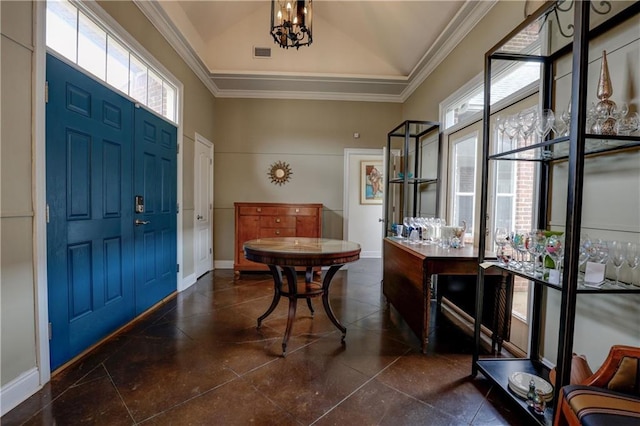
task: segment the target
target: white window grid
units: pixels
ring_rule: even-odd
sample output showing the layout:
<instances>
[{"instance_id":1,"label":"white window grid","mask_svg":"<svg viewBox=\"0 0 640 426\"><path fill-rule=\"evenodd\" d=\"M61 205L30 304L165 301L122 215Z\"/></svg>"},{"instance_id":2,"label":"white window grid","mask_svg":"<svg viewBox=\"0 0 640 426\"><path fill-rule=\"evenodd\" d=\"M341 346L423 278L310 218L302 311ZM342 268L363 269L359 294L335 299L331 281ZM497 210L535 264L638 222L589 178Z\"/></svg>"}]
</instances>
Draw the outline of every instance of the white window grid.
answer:
<instances>
[{"instance_id":1,"label":"white window grid","mask_svg":"<svg viewBox=\"0 0 640 426\"><path fill-rule=\"evenodd\" d=\"M138 53L125 42L118 38L108 26L83 9L82 4L66 0L47 0L47 20L50 25L55 20L59 23L63 22L67 24L61 33L68 38L62 43L57 43L49 37L53 35L47 30L47 46L70 61L82 68L115 89L143 104L153 111L177 124L177 87L159 70L152 66ZM75 26L74 44L67 43L71 31L74 31ZM90 50L90 58L83 56L83 47ZM112 53L121 57L120 63L115 63ZM122 72L126 65L128 77L123 79ZM116 75L119 67L121 76ZM61 15L56 15L55 10L59 11Z\"/></svg>"}]
</instances>

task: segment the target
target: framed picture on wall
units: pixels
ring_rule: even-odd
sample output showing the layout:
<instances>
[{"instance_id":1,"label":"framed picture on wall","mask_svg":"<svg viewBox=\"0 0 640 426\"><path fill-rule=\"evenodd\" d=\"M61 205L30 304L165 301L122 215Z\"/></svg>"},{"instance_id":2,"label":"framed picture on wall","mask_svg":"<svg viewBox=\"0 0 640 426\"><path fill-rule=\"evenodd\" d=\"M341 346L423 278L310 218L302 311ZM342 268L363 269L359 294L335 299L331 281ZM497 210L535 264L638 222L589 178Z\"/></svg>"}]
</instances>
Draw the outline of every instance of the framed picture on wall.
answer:
<instances>
[{"instance_id":1,"label":"framed picture on wall","mask_svg":"<svg viewBox=\"0 0 640 426\"><path fill-rule=\"evenodd\" d=\"M382 204L384 183L383 178L383 167L382 162L373 160L374 161L361 161L361 174L360 178L361 188L361 197L360 204Z\"/></svg>"}]
</instances>

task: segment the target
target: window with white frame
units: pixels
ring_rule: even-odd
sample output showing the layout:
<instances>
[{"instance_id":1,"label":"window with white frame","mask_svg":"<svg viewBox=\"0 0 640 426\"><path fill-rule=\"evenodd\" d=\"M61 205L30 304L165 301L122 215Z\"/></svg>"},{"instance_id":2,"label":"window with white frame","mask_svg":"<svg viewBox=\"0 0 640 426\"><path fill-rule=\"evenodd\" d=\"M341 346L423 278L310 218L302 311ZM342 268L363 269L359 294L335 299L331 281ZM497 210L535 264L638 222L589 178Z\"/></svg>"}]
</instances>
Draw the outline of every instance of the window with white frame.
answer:
<instances>
[{"instance_id":1,"label":"window with white frame","mask_svg":"<svg viewBox=\"0 0 640 426\"><path fill-rule=\"evenodd\" d=\"M156 69L143 60L141 56L120 40L104 24L97 22L74 4L66 0L47 0L46 41L47 46L119 91L173 122L177 122L177 88Z\"/></svg>"},{"instance_id":2,"label":"window with white frame","mask_svg":"<svg viewBox=\"0 0 640 426\"><path fill-rule=\"evenodd\" d=\"M451 149L451 170L452 220L452 224L458 225L466 221L466 232L465 239L473 237L474 222L475 193L476 185L476 165L478 134L475 132L453 142Z\"/></svg>"}]
</instances>

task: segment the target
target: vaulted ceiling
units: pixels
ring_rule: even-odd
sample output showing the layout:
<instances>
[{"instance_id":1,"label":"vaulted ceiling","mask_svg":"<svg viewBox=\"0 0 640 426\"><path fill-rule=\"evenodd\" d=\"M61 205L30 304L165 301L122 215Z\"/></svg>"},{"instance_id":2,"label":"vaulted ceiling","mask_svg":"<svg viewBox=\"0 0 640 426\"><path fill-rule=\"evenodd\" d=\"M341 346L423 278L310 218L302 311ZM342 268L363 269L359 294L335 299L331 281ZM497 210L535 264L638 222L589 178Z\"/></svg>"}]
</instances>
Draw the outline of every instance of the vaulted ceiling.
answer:
<instances>
[{"instance_id":1,"label":"vaulted ceiling","mask_svg":"<svg viewBox=\"0 0 640 426\"><path fill-rule=\"evenodd\" d=\"M465 0L379 1L349 1L315 0L313 4L313 43L298 50L278 48L269 33L271 6L270 0L248 1L155 1L135 0L137 5L169 41L217 97L328 99L403 102L487 12L495 4L494 0L472 1ZM255 48L270 48L270 57L255 57Z\"/></svg>"}]
</instances>

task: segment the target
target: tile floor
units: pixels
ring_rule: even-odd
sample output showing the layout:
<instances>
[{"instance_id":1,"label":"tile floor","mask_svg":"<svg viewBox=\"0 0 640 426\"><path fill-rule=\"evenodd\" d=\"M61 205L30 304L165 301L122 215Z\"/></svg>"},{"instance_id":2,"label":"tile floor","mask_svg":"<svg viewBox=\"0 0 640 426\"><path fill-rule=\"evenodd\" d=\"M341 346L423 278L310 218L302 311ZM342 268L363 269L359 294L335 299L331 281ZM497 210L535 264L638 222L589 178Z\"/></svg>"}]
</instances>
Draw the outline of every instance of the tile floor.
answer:
<instances>
[{"instance_id":1,"label":"tile floor","mask_svg":"<svg viewBox=\"0 0 640 426\"><path fill-rule=\"evenodd\" d=\"M198 282L54 376L44 388L0 419L2 425L287 425L520 425L527 422L518 408L481 376L471 378L471 340L445 319L434 313L428 354L420 354L418 341L391 309L385 309L380 286L381 273L380 260L362 259L335 275L331 291L331 303L338 319L348 328L345 346L340 343L340 334L326 316L319 300L315 301L316 315L311 317L305 303L300 302L286 358L281 358L281 342L286 323L287 302L285 298L258 331L255 319L266 310L272 298L272 281L268 274L244 274L237 280L231 270L218 270L201 277Z\"/></svg>"}]
</instances>

